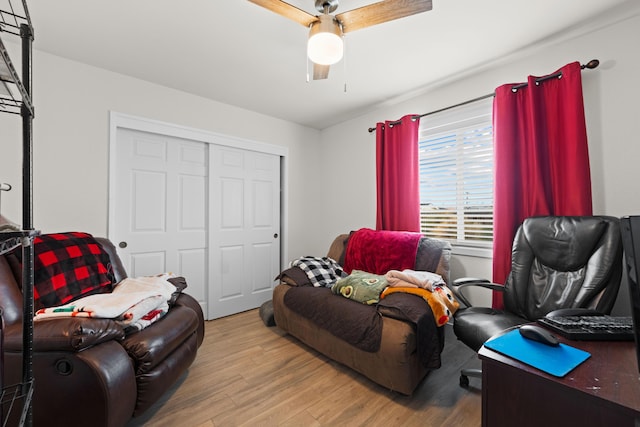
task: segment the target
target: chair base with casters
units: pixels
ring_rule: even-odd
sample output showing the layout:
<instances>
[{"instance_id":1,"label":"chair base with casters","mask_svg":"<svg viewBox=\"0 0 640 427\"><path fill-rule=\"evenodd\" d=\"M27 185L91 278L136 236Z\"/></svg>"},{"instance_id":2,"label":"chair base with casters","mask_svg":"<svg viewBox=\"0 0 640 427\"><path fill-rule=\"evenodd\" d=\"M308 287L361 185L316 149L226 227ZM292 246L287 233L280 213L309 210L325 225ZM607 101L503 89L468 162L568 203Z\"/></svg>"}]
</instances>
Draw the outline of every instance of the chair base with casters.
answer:
<instances>
[{"instance_id":1,"label":"chair base with casters","mask_svg":"<svg viewBox=\"0 0 640 427\"><path fill-rule=\"evenodd\" d=\"M482 370L480 369L473 369L469 368L471 369L462 369L460 373L459 384L461 387L466 388L469 386L469 377L473 377L480 378L482 377Z\"/></svg>"},{"instance_id":2,"label":"chair base with casters","mask_svg":"<svg viewBox=\"0 0 640 427\"><path fill-rule=\"evenodd\" d=\"M491 283L484 279L464 278L453 281L451 288L457 299L466 306L455 313L453 330L457 338L470 348L477 352L488 339L504 331L526 323L534 322L552 311L567 308L579 308L592 309L604 314L610 314L616 299L622 274L622 248L619 222L618 218L607 216L548 216L527 218L518 229L513 244L511 270L504 285ZM504 310L482 307L474 307L461 291L468 286L480 287L503 293ZM480 377L479 370L466 370L461 371L460 386L468 387L470 377Z\"/></svg>"},{"instance_id":3,"label":"chair base with casters","mask_svg":"<svg viewBox=\"0 0 640 427\"><path fill-rule=\"evenodd\" d=\"M464 309L454 321L453 330L458 339L476 352L481 348L485 341L510 329L519 325L531 322L525 319L502 311L484 307L475 307L471 306ZM460 378L459 382L460 386L465 388L469 386L469 377L478 378L482 378L482 373L481 369L463 369L460 374ZM492 284L482 280L476 283L469 279L459 279L458 284L458 291L459 293L460 282L464 282L464 286L478 286L487 287L495 290L504 286ZM456 286L455 281L453 286Z\"/></svg>"}]
</instances>

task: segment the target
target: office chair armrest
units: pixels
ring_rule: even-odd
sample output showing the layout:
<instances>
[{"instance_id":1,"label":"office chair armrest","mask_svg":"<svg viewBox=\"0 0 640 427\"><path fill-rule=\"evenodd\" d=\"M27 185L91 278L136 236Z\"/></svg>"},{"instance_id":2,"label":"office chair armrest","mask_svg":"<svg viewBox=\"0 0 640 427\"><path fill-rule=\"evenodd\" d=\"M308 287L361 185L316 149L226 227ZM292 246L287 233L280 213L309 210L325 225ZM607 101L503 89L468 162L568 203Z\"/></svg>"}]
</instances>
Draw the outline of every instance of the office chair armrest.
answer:
<instances>
[{"instance_id":1,"label":"office chair armrest","mask_svg":"<svg viewBox=\"0 0 640 427\"><path fill-rule=\"evenodd\" d=\"M454 285L459 285L467 283L492 283L487 279L478 278L472 277L464 277L456 279L453 282Z\"/></svg>"},{"instance_id":2,"label":"office chair armrest","mask_svg":"<svg viewBox=\"0 0 640 427\"><path fill-rule=\"evenodd\" d=\"M454 280L451 286L451 289L457 299L463 303L468 307L472 307L473 306L467 299L463 294L461 290L466 287L471 286L475 286L493 290L495 291L504 292L504 286L499 284L491 283L489 280L485 279L466 277Z\"/></svg>"}]
</instances>

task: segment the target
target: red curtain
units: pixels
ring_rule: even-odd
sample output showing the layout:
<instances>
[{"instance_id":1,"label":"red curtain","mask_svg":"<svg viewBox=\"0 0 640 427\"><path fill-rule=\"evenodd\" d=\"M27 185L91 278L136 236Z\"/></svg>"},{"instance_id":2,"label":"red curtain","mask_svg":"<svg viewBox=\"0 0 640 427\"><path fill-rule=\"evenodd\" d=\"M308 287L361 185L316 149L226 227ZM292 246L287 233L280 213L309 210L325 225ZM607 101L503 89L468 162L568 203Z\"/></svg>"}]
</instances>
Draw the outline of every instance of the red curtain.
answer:
<instances>
[{"instance_id":1,"label":"red curtain","mask_svg":"<svg viewBox=\"0 0 640 427\"><path fill-rule=\"evenodd\" d=\"M381 230L410 231L420 232L419 171L418 156L418 138L419 116L407 115L398 122L387 121L383 123L377 123L376 130L377 201L376 229Z\"/></svg>"},{"instance_id":2,"label":"red curtain","mask_svg":"<svg viewBox=\"0 0 640 427\"><path fill-rule=\"evenodd\" d=\"M537 77L529 76L527 86L516 90L513 84L507 84L496 88L493 117L495 175L494 200L493 282L504 283L511 267L511 249L515 232L524 219L531 216L550 215L592 215L591 187L587 140L582 91L580 63L575 62L560 68L561 77L553 77L539 82ZM494 293L493 308L503 308L502 294Z\"/></svg>"}]
</instances>

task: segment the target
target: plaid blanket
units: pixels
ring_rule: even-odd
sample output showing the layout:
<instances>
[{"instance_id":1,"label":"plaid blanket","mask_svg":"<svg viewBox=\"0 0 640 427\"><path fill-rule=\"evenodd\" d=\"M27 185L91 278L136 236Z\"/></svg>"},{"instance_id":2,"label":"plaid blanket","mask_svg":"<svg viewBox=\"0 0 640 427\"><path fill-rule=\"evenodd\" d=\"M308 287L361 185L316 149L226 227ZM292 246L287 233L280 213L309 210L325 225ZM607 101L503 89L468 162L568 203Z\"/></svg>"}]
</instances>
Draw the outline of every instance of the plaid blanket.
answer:
<instances>
[{"instance_id":1,"label":"plaid blanket","mask_svg":"<svg viewBox=\"0 0 640 427\"><path fill-rule=\"evenodd\" d=\"M328 257L316 257L306 256L297 259L291 262L291 267L299 267L306 273L311 283L315 287L332 287L335 282L340 278L347 276L340 265L334 260Z\"/></svg>"},{"instance_id":2,"label":"plaid blanket","mask_svg":"<svg viewBox=\"0 0 640 427\"><path fill-rule=\"evenodd\" d=\"M67 233L46 234L38 236L34 239L34 306L36 310L41 308L61 305L78 298L92 294L111 292L114 279L109 257L100 244L89 233L73 232ZM14 253L21 262L22 255L19 247Z\"/></svg>"}]
</instances>

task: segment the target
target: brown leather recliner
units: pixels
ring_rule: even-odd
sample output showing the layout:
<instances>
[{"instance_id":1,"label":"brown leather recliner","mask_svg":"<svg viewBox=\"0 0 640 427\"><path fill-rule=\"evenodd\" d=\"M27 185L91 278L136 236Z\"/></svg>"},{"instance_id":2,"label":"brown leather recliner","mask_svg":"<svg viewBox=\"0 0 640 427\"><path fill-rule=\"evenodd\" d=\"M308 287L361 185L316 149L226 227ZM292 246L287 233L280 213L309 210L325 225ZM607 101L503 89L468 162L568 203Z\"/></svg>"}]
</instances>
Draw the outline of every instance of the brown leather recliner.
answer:
<instances>
[{"instance_id":1,"label":"brown leather recliner","mask_svg":"<svg viewBox=\"0 0 640 427\"><path fill-rule=\"evenodd\" d=\"M181 293L164 317L141 331L126 336L121 326L111 319L59 318L35 322L33 338L33 373L35 382L33 400L33 425L38 426L65 425L123 426L133 417L141 415L162 396L191 365L204 338L204 317L199 303L187 294ZM5 322L4 339L4 375L5 385L22 382L22 323L23 301L20 289L21 275L12 269L6 254L0 257L0 304ZM97 238L111 258L116 282L126 277L126 273L113 245L108 239Z\"/></svg>"}]
</instances>

